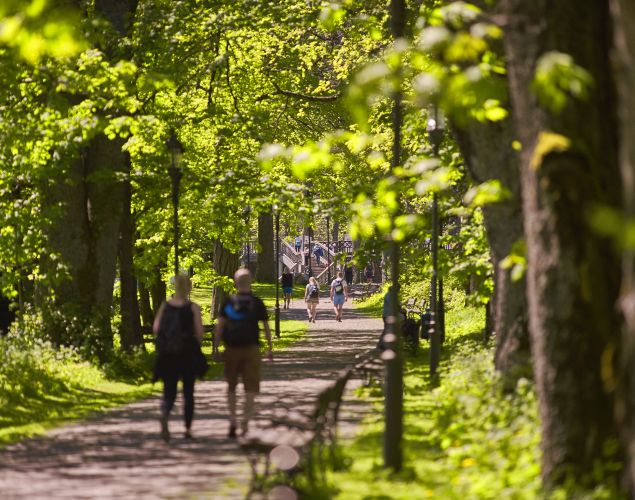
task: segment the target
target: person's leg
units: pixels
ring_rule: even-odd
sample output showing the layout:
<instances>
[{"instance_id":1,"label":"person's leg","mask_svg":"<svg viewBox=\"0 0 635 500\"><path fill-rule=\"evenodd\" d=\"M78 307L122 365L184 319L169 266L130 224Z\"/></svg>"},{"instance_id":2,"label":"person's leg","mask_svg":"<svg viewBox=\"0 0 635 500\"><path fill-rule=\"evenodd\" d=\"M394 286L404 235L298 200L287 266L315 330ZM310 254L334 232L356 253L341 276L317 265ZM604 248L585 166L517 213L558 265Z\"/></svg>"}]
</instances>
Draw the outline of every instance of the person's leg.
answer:
<instances>
[{"instance_id":1,"label":"person's leg","mask_svg":"<svg viewBox=\"0 0 635 500\"><path fill-rule=\"evenodd\" d=\"M241 429L243 434L247 434L249 427L249 423L253 418L255 411L255 399L260 387L260 370L261 360L258 346L252 346L245 351L245 361L243 373L243 382L245 389L245 397L243 409L243 416L241 424Z\"/></svg>"},{"instance_id":2,"label":"person's leg","mask_svg":"<svg viewBox=\"0 0 635 500\"><path fill-rule=\"evenodd\" d=\"M238 361L236 351L236 349L231 347L226 347L225 352L225 360L224 364L225 376L228 386L227 398L228 402L229 421L230 421L229 437L236 437L237 418L236 415L236 388L238 380Z\"/></svg>"},{"instance_id":3,"label":"person's leg","mask_svg":"<svg viewBox=\"0 0 635 500\"><path fill-rule=\"evenodd\" d=\"M343 308L343 304L338 304L338 313L339 319L341 322L342 318Z\"/></svg>"},{"instance_id":4,"label":"person's leg","mask_svg":"<svg viewBox=\"0 0 635 500\"><path fill-rule=\"evenodd\" d=\"M339 315L338 311L337 300L334 296L333 301L333 308L335 315L337 321Z\"/></svg>"},{"instance_id":5,"label":"person's leg","mask_svg":"<svg viewBox=\"0 0 635 500\"><path fill-rule=\"evenodd\" d=\"M161 415L160 419L161 427L161 437L166 441L168 441L170 437L169 433L168 422L169 416L175 402L177 391L178 376L173 370L165 370L163 377L163 397L161 403Z\"/></svg>"},{"instance_id":6,"label":"person's leg","mask_svg":"<svg viewBox=\"0 0 635 500\"><path fill-rule=\"evenodd\" d=\"M307 311L309 322L312 320L312 305L310 301L308 301L306 307L307 307Z\"/></svg>"},{"instance_id":7,"label":"person's leg","mask_svg":"<svg viewBox=\"0 0 635 500\"><path fill-rule=\"evenodd\" d=\"M192 424L194 413L195 400L194 399L194 391L195 377L193 373L186 373L183 377L183 386L184 408L184 420L186 431L186 437L191 437L190 432Z\"/></svg>"},{"instance_id":8,"label":"person's leg","mask_svg":"<svg viewBox=\"0 0 635 500\"><path fill-rule=\"evenodd\" d=\"M315 302L311 303L312 313L313 322L317 321L316 320L317 310L317 303Z\"/></svg>"}]
</instances>

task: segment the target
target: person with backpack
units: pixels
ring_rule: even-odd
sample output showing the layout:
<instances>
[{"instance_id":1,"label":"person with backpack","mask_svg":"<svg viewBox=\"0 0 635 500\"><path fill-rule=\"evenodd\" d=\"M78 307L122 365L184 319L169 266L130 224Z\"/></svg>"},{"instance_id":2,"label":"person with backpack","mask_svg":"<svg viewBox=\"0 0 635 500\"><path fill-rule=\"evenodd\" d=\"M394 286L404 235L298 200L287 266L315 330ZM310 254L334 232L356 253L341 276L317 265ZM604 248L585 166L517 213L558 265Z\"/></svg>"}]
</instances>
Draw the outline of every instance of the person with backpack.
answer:
<instances>
[{"instance_id":1,"label":"person with backpack","mask_svg":"<svg viewBox=\"0 0 635 500\"><path fill-rule=\"evenodd\" d=\"M333 304L336 317L336 321L342 322L342 316L343 304L348 300L348 288L346 283L343 278L342 272L338 270L337 277L332 282L330 288L330 298Z\"/></svg>"},{"instance_id":2,"label":"person with backpack","mask_svg":"<svg viewBox=\"0 0 635 500\"><path fill-rule=\"evenodd\" d=\"M347 257L344 269L344 274L346 282L349 287L353 284L353 273L354 275L353 265L350 257Z\"/></svg>"},{"instance_id":3,"label":"person with backpack","mask_svg":"<svg viewBox=\"0 0 635 500\"><path fill-rule=\"evenodd\" d=\"M305 289L305 294L304 299L307 305L308 321L315 323L317 311L316 311L319 300L320 289L315 277L311 276L307 285Z\"/></svg>"},{"instance_id":4,"label":"person with backpack","mask_svg":"<svg viewBox=\"0 0 635 500\"><path fill-rule=\"evenodd\" d=\"M175 295L160 306L153 324L153 331L156 337L156 349L157 355L153 380L163 379L163 393L160 420L162 440L168 442L170 438L168 424L170 413L176 400L178 380L183 380L185 438L192 438L191 429L194 412L194 385L196 376L202 376L206 369L200 348L204 333L200 307L188 299L191 288L191 281L187 275L177 275L174 282L175 286Z\"/></svg>"},{"instance_id":5,"label":"person with backpack","mask_svg":"<svg viewBox=\"0 0 635 500\"><path fill-rule=\"evenodd\" d=\"M242 379L245 393L243 407L241 429L243 435L248 432L249 422L253 416L256 396L260 388L260 368L261 364L260 345L260 322L263 325L268 346L267 356L269 361L273 361L271 333L266 306L261 299L253 294L251 290L252 277L248 269L242 268L235 272L234 279L237 293L227 298L221 305L214 338L213 349L214 355L217 356L219 344L223 343L225 348L224 357L224 373L228 386L228 404L230 423L228 437L236 438L237 420L237 402L236 389L239 377Z\"/></svg>"},{"instance_id":6,"label":"person with backpack","mask_svg":"<svg viewBox=\"0 0 635 500\"><path fill-rule=\"evenodd\" d=\"M281 276L281 282L283 293L283 309L289 309L293 290L293 274L286 266L282 275Z\"/></svg>"}]
</instances>

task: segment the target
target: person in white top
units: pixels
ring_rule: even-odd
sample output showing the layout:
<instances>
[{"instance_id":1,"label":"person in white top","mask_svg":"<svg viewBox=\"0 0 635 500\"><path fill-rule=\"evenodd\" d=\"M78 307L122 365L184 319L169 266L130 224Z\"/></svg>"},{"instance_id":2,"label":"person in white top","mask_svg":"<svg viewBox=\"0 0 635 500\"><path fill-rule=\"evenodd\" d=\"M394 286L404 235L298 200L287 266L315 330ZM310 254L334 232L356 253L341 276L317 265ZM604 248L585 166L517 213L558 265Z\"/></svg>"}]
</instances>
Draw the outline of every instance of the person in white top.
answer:
<instances>
[{"instance_id":1,"label":"person in white top","mask_svg":"<svg viewBox=\"0 0 635 500\"><path fill-rule=\"evenodd\" d=\"M336 316L336 321L342 322L342 314L343 304L347 301L348 295L348 287L343 278L342 272L338 270L337 277L332 282L330 288L330 298L332 302Z\"/></svg>"}]
</instances>

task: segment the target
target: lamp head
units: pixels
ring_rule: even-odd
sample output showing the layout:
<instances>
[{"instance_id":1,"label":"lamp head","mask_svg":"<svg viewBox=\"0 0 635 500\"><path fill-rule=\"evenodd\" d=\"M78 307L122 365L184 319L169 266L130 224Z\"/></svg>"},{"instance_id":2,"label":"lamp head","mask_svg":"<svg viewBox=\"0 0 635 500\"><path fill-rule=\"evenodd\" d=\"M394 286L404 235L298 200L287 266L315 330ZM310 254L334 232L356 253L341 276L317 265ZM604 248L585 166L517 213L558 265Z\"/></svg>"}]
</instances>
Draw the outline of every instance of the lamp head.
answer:
<instances>
[{"instance_id":1,"label":"lamp head","mask_svg":"<svg viewBox=\"0 0 635 500\"><path fill-rule=\"evenodd\" d=\"M172 129L169 139L166 141L166 145L172 156L173 162L173 168L179 168L181 160L184 150L183 146L176 136L174 129Z\"/></svg>"}]
</instances>

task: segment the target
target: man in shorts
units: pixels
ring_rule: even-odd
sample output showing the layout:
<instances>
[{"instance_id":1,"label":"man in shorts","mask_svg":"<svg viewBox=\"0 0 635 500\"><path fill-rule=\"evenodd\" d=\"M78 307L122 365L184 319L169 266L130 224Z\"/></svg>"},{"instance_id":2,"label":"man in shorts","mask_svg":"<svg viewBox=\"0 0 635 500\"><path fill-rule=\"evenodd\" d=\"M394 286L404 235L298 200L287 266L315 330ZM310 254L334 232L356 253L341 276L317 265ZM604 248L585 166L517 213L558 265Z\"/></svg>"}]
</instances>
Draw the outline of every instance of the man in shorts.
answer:
<instances>
[{"instance_id":1,"label":"man in shorts","mask_svg":"<svg viewBox=\"0 0 635 500\"><path fill-rule=\"evenodd\" d=\"M342 322L342 313L343 305L347 300L348 292L348 288L341 271L339 271L336 278L332 282L330 288L330 298L332 302L336 316L336 321Z\"/></svg>"},{"instance_id":2,"label":"man in shorts","mask_svg":"<svg viewBox=\"0 0 635 500\"><path fill-rule=\"evenodd\" d=\"M268 314L265 306L261 299L251 293L251 274L249 270L242 268L235 273L234 278L237 293L225 300L220 309L214 339L213 351L217 356L220 341L225 345L224 359L225 365L224 375L228 385L228 404L230 420L229 437L235 439L237 426L236 406L237 402L236 392L239 376L242 380L245 392L241 429L243 434L247 433L250 420L254 413L255 398L260 389L260 364L261 364L259 335L260 331L259 323L263 324L268 347L267 355L269 360L273 360L271 332L268 322Z\"/></svg>"}]
</instances>

